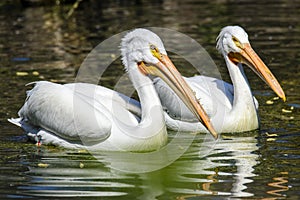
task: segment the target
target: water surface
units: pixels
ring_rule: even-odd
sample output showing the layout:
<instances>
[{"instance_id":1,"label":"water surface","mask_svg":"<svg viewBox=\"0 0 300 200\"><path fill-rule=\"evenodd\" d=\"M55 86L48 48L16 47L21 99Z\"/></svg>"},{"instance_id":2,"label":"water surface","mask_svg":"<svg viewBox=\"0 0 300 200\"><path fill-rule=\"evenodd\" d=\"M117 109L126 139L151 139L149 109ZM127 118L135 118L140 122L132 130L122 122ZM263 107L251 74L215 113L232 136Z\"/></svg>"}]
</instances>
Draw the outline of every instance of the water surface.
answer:
<instances>
[{"instance_id":1,"label":"water surface","mask_svg":"<svg viewBox=\"0 0 300 200\"><path fill-rule=\"evenodd\" d=\"M30 198L71 197L110 199L216 199L235 197L250 199L296 199L300 194L299 141L300 133L299 118L300 100L299 80L300 46L299 1L264 1L259 3L245 0L237 3L233 1L191 1L108 1L104 3L93 1L81 3L70 18L66 16L72 5L44 5L35 4L28 6L10 2L0 3L0 78L1 82L0 121L1 128L0 159L0 175L1 179L0 196L4 199L24 197ZM147 27L152 26L169 28L184 33L198 41L210 54L218 66L224 80L230 81L224 62L215 49L215 39L222 26L239 24L247 30L252 46L276 76L286 93L287 102L272 99L276 96L251 70L246 70L253 92L260 104L259 112L262 125L259 130L238 134L224 134L205 158L200 151L203 136L197 135L187 152L175 162L160 170L149 173L129 173L115 170L108 154L100 154L96 159L87 152L62 149L49 146L37 147L23 136L22 130L8 123L6 118L15 117L25 98L26 83L38 80L48 80L61 83L73 82L82 61L95 46L105 39L122 31L138 27ZM124 73L120 60L116 60L105 73L99 84L112 88ZM186 67L184 61L177 56L171 54L171 58L182 73L187 76L195 75L195 71ZM274 104L267 104L267 100L273 100Z\"/></svg>"}]
</instances>

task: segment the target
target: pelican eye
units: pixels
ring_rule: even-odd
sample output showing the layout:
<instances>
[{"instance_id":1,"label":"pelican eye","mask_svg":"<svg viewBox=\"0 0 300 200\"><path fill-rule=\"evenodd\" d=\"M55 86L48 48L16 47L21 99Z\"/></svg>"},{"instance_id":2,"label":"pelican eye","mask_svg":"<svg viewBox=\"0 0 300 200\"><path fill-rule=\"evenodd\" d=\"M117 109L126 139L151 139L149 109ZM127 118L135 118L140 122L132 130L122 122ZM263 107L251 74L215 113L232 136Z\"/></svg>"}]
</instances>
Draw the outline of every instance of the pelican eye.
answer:
<instances>
[{"instance_id":1,"label":"pelican eye","mask_svg":"<svg viewBox=\"0 0 300 200\"><path fill-rule=\"evenodd\" d=\"M160 60L161 60L162 56L159 50L155 45L151 44L150 45L150 50L153 56Z\"/></svg>"},{"instance_id":2,"label":"pelican eye","mask_svg":"<svg viewBox=\"0 0 300 200\"><path fill-rule=\"evenodd\" d=\"M150 43L150 47L151 51L156 51L157 49L157 47L155 45L151 44Z\"/></svg>"},{"instance_id":3,"label":"pelican eye","mask_svg":"<svg viewBox=\"0 0 300 200\"><path fill-rule=\"evenodd\" d=\"M243 48L243 46L240 42L236 37L232 36L232 39L235 44L238 48Z\"/></svg>"}]
</instances>

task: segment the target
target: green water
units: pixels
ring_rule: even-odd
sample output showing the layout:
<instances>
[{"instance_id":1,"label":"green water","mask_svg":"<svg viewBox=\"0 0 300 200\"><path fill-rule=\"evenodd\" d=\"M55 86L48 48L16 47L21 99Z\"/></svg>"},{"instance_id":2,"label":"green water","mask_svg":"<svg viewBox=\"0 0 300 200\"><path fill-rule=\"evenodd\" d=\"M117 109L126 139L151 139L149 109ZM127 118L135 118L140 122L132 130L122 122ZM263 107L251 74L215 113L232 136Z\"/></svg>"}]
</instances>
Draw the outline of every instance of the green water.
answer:
<instances>
[{"instance_id":1,"label":"green water","mask_svg":"<svg viewBox=\"0 0 300 200\"><path fill-rule=\"evenodd\" d=\"M96 1L82 2L70 18L66 16L72 4L54 5L37 5L25 6L17 2L5 1L0 4L0 116L1 133L0 154L0 195L2 199L17 198L41 198L80 197L84 199L223 199L235 197L249 199L297 199L300 194L300 155L299 151L300 135L300 81L299 77L300 61L300 1L264 1L260 3L252 1L189 1L107 1L103 3ZM27 140L22 130L8 123L5 119L17 116L17 112L25 100L26 84L31 81L46 80L62 83L73 82L78 68L90 51L103 40L122 31L138 27L163 27L175 30L188 35L200 43L209 53L218 66L224 80L230 80L222 58L215 49L215 39L222 27L236 24L243 26L248 32L252 46L276 76L286 93L287 101L274 100L274 104L270 105L265 103L276 95L252 71L245 69L254 94L260 103L259 111L261 122L260 130L237 134L223 134L221 139L214 146L208 147L208 154L204 158L201 152L202 136L198 134L187 152L175 162L164 168L150 173L127 173L116 170L109 154L100 154L97 159L88 153L45 146L39 148ZM101 80L102 85L113 88L124 72L118 59L107 70ZM185 62L177 56L171 54L171 58L183 75L192 76L195 72L187 67Z\"/></svg>"}]
</instances>

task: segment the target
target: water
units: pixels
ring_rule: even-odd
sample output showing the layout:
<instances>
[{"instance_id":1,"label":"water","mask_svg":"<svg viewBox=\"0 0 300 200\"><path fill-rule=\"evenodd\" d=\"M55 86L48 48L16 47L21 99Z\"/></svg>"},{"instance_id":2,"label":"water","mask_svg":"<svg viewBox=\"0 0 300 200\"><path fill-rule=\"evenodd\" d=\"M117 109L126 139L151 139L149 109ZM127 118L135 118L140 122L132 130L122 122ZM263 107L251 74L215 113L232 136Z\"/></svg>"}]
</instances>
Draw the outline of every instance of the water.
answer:
<instances>
[{"instance_id":1,"label":"water","mask_svg":"<svg viewBox=\"0 0 300 200\"><path fill-rule=\"evenodd\" d=\"M1 128L0 159L0 195L2 199L17 198L27 198L74 197L108 199L220 199L232 197L250 199L297 199L300 195L299 140L300 132L299 119L300 99L299 92L300 46L299 1L264 1L259 3L250 1L198 1L108 1L104 3L94 1L82 2L70 18L65 18L72 5L36 5L26 6L8 1L0 4L0 78L1 82L0 121ZM277 77L287 95L287 103L276 99L271 106L265 102L273 100L274 94L251 70L246 70L253 91L260 104L259 112L261 120L260 130L237 134L223 134L221 139L204 158L201 152L202 135L197 135L187 152L175 162L160 170L149 173L132 173L122 172L114 169L114 160L109 159L111 155L102 153L96 159L87 152L69 150L48 146L37 147L24 137L22 130L9 124L6 119L15 116L25 99L26 83L38 80L50 80L61 83L72 82L82 61L97 44L116 33L137 27L153 26L170 28L186 34L198 41L210 54L218 66L224 80L230 80L226 71L224 62L215 49L215 38L224 25L240 24L247 30L253 47ZM118 59L106 73L100 83L111 88L124 73ZM184 61L172 54L171 58L182 73L187 76L192 76L195 72L184 67Z\"/></svg>"}]
</instances>

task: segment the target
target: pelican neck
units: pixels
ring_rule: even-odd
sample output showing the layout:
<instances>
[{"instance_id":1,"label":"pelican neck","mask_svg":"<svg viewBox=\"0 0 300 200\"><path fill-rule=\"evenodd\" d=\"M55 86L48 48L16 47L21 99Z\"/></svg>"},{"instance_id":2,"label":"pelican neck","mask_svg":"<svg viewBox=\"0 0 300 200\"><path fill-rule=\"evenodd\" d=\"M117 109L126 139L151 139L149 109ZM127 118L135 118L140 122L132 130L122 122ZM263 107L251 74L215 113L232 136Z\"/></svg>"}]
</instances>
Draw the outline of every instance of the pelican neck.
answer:
<instances>
[{"instance_id":1,"label":"pelican neck","mask_svg":"<svg viewBox=\"0 0 300 200\"><path fill-rule=\"evenodd\" d=\"M243 111L245 107L250 107L248 106L254 107L251 109L255 109L255 106L251 89L244 71L242 64L235 65L233 62L232 63L226 54L226 56L224 55L227 67L230 75L234 90L234 97L232 107L232 111L236 111L239 112Z\"/></svg>"},{"instance_id":2,"label":"pelican neck","mask_svg":"<svg viewBox=\"0 0 300 200\"><path fill-rule=\"evenodd\" d=\"M155 122L156 125L165 126L164 119L163 111L160 100L156 91L153 84L152 80L147 76L141 73L138 68L136 63L131 63L132 67L128 69L128 71L129 77L132 82L134 87L136 90L138 94L141 106L141 114L142 112L140 124L139 126L142 126L142 124L149 124L146 126L151 127L150 124L154 122Z\"/></svg>"}]
</instances>

